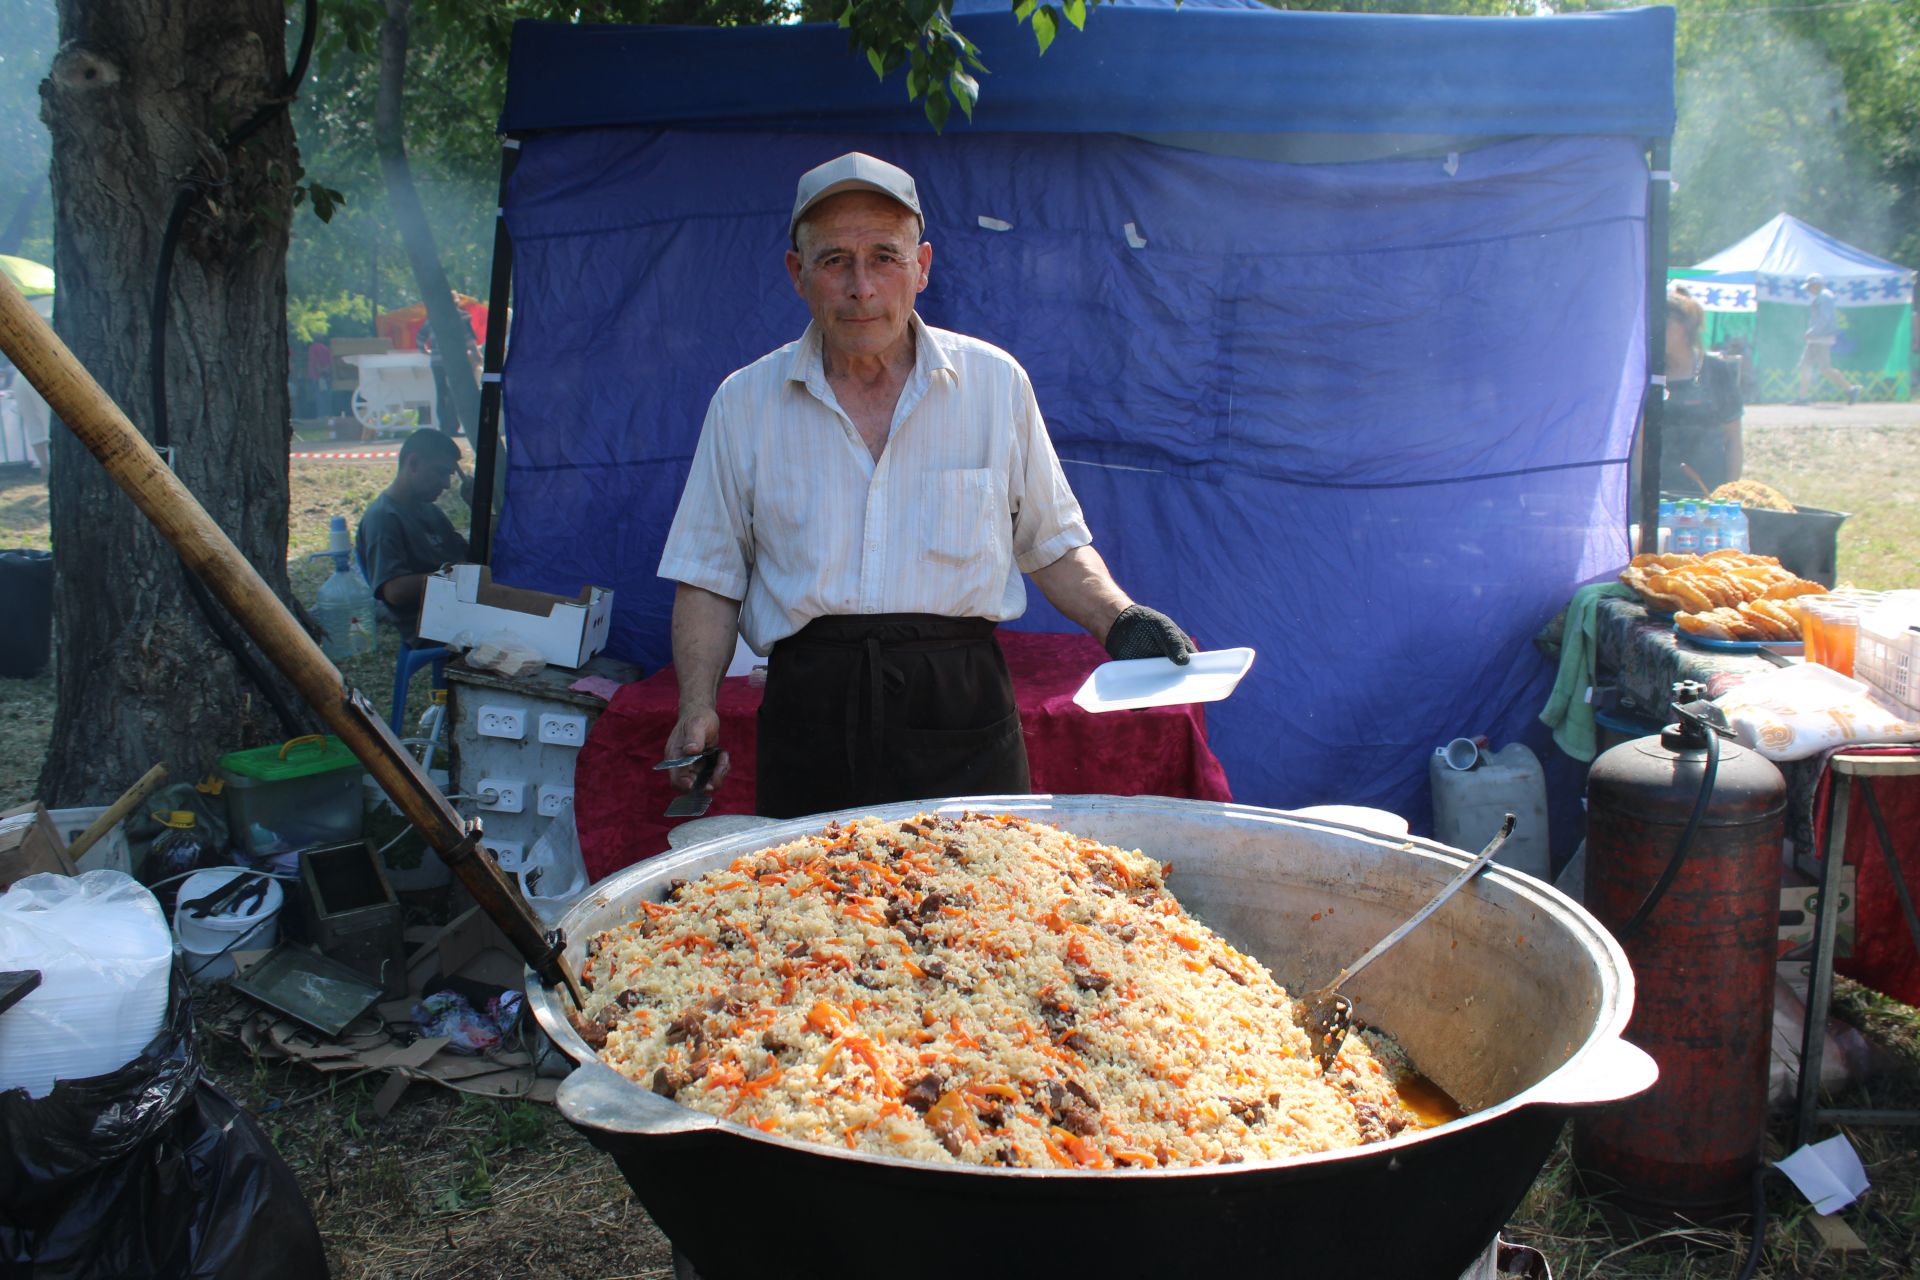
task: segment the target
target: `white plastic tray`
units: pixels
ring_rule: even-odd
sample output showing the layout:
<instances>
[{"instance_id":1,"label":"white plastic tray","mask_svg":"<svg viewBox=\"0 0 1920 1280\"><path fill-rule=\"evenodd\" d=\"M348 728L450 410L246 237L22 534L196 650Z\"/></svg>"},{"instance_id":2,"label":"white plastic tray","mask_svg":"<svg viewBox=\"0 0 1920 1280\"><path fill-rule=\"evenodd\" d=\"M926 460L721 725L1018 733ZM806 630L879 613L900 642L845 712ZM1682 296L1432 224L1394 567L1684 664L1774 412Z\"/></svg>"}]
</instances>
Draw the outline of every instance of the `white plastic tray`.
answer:
<instances>
[{"instance_id":1,"label":"white plastic tray","mask_svg":"<svg viewBox=\"0 0 1920 1280\"><path fill-rule=\"evenodd\" d=\"M1164 658L1133 659L1108 662L1096 667L1073 697L1075 704L1090 712L1098 713L1147 707L1218 701L1230 695L1254 662L1255 651L1248 647L1197 652L1184 667Z\"/></svg>"}]
</instances>

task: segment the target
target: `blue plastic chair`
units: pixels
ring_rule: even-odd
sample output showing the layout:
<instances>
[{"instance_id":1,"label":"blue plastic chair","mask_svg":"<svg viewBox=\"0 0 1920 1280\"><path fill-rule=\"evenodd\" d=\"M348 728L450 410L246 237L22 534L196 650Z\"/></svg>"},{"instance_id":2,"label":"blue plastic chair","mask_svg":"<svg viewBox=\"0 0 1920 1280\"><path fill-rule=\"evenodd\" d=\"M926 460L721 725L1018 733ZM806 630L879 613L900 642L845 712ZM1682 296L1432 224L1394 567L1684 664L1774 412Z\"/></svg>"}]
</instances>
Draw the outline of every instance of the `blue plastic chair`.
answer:
<instances>
[{"instance_id":1,"label":"blue plastic chair","mask_svg":"<svg viewBox=\"0 0 1920 1280\"><path fill-rule=\"evenodd\" d=\"M448 647L440 645L411 648L403 642L397 656L391 706L390 725L397 739L405 737L404 727L407 698L411 679L414 673L423 667L432 665L431 683L434 689L446 689L444 667L449 654Z\"/></svg>"},{"instance_id":2,"label":"blue plastic chair","mask_svg":"<svg viewBox=\"0 0 1920 1280\"><path fill-rule=\"evenodd\" d=\"M396 738L405 738L405 713L411 679L418 670L430 664L432 668L431 680L433 689L447 688L444 671L449 649L442 645L410 646L403 637L396 660L389 724ZM354 556L363 578L369 578L357 537L354 542Z\"/></svg>"}]
</instances>

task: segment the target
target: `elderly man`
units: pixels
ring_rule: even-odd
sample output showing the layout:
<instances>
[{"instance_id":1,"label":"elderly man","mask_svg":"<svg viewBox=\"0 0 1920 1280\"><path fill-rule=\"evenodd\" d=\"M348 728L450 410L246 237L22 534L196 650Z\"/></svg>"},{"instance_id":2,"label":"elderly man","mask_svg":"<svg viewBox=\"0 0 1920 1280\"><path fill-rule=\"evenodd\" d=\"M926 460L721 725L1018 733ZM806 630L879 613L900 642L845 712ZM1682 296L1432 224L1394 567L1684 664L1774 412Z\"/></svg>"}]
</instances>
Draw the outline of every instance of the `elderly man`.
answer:
<instances>
[{"instance_id":1,"label":"elderly man","mask_svg":"<svg viewBox=\"0 0 1920 1280\"><path fill-rule=\"evenodd\" d=\"M1795 403L1807 404L1820 379L1831 381L1842 390L1848 404L1857 403L1863 389L1831 364L1832 351L1840 333L1836 298L1824 288L1824 277L1816 272L1806 277L1803 286L1810 298L1810 311L1803 352L1799 365L1799 396Z\"/></svg>"},{"instance_id":2,"label":"elderly man","mask_svg":"<svg viewBox=\"0 0 1920 1280\"><path fill-rule=\"evenodd\" d=\"M1062 613L1097 637L1114 657L1166 656L1184 664L1193 644L1169 617L1133 602L1111 579L1052 449L1026 373L1010 355L984 342L927 326L913 310L933 262L914 181L903 169L854 152L803 174L791 216L787 271L813 320L800 338L727 377L713 398L658 572L678 583L671 627L680 716L665 748L671 758L720 747L715 697L739 630L756 653L771 655L758 729L757 812L774 818L934 795L1024 792L1030 783L1011 682L993 628L1025 611L1024 571Z\"/></svg>"}]
</instances>

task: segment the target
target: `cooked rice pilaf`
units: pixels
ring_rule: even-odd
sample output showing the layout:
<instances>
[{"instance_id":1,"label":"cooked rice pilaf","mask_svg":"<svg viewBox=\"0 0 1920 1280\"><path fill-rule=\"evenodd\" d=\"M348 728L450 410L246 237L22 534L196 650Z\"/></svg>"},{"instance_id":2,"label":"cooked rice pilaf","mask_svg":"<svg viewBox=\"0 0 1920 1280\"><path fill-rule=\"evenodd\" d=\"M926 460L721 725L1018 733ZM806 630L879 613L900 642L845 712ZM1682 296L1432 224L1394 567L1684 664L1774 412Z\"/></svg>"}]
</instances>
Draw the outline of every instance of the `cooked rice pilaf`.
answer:
<instances>
[{"instance_id":1,"label":"cooked rice pilaf","mask_svg":"<svg viewBox=\"0 0 1920 1280\"><path fill-rule=\"evenodd\" d=\"M591 994L576 1024L615 1069L679 1103L769 1132L876 1153L935 1161L1045 1168L1163 1167L1268 1159L1380 1141L1417 1122L1360 1036L1350 1037L1330 1073L1321 1073L1287 994L1264 967L1188 916L1164 886L1168 869L1153 860L1014 816L916 817L900 823L866 818L742 857L645 905L638 919L590 939L582 979Z\"/></svg>"}]
</instances>

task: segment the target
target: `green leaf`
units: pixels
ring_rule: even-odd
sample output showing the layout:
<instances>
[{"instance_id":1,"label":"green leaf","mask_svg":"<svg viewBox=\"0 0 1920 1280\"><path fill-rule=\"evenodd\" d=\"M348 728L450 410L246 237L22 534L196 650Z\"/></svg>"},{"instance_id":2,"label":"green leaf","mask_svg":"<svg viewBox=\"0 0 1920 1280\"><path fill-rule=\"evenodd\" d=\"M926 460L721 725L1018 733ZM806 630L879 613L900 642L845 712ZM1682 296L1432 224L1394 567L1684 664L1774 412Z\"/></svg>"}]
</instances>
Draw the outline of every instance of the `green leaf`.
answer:
<instances>
[{"instance_id":1,"label":"green leaf","mask_svg":"<svg viewBox=\"0 0 1920 1280\"><path fill-rule=\"evenodd\" d=\"M1016 21L1025 21L1031 16L1038 6L1038 0L1021 0L1021 3L1017 4L1013 11Z\"/></svg>"},{"instance_id":2,"label":"green leaf","mask_svg":"<svg viewBox=\"0 0 1920 1280\"><path fill-rule=\"evenodd\" d=\"M1038 9L1032 14L1031 22L1037 40L1039 53L1044 55L1057 34L1057 24L1050 7Z\"/></svg>"},{"instance_id":3,"label":"green leaf","mask_svg":"<svg viewBox=\"0 0 1920 1280\"><path fill-rule=\"evenodd\" d=\"M1063 9L1066 19L1078 30L1084 30L1086 15L1086 6L1083 0L1068 0Z\"/></svg>"},{"instance_id":4,"label":"green leaf","mask_svg":"<svg viewBox=\"0 0 1920 1280\"><path fill-rule=\"evenodd\" d=\"M926 90L928 81L925 73L917 68L909 69L907 77L907 87L910 102L918 100Z\"/></svg>"},{"instance_id":5,"label":"green leaf","mask_svg":"<svg viewBox=\"0 0 1920 1280\"><path fill-rule=\"evenodd\" d=\"M943 86L936 84L930 88L925 103L925 114L937 132L942 134L950 113L951 103L946 90Z\"/></svg>"},{"instance_id":6,"label":"green leaf","mask_svg":"<svg viewBox=\"0 0 1920 1280\"><path fill-rule=\"evenodd\" d=\"M840 13L837 20L837 25L845 30L851 26L854 7L850 2Z\"/></svg>"},{"instance_id":7,"label":"green leaf","mask_svg":"<svg viewBox=\"0 0 1920 1280\"><path fill-rule=\"evenodd\" d=\"M952 95L968 119L972 119L973 109L978 97L978 83L973 77L956 67L950 74L949 83L952 88Z\"/></svg>"},{"instance_id":8,"label":"green leaf","mask_svg":"<svg viewBox=\"0 0 1920 1280\"><path fill-rule=\"evenodd\" d=\"M870 65L874 71L877 78L884 79L886 68L881 51L875 47L868 47L865 52Z\"/></svg>"}]
</instances>

